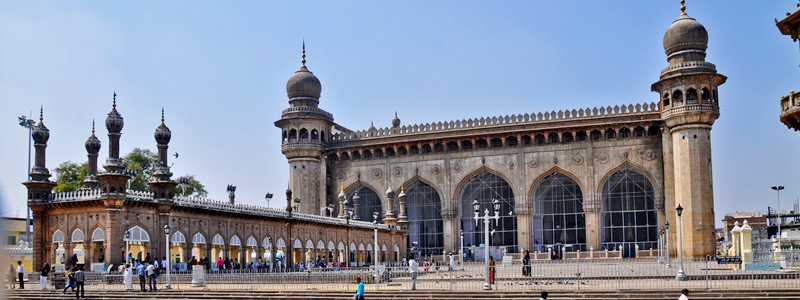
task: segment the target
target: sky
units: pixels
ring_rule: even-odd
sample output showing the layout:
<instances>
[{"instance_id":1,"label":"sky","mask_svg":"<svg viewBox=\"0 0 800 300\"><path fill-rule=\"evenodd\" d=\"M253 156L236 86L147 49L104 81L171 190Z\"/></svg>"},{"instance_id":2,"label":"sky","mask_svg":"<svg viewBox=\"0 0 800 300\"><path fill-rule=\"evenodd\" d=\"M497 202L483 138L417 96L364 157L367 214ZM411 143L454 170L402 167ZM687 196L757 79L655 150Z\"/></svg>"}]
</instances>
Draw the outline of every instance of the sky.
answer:
<instances>
[{"instance_id":1,"label":"sky","mask_svg":"<svg viewBox=\"0 0 800 300\"><path fill-rule=\"evenodd\" d=\"M284 84L300 66L301 43L306 40L307 66L323 84L320 107L334 114L335 121L351 129L390 126L395 110L404 124L658 101L658 95L649 89L667 63L662 44L664 32L680 13L678 1L158 1L0 1L0 6L0 202L2 215L24 217L28 131L18 125L17 117L44 109L44 122L51 132L47 150L47 166L51 172L63 161L83 162L87 159L84 144L96 119L102 146L99 165L107 158L108 141L103 123L111 108L112 94L116 91L118 109L125 119L120 151L123 155L136 147L157 150L153 135L163 106L171 133L170 153L179 152L179 158L170 157L175 176L191 174L206 185L210 198L225 201L227 184L237 185L237 202L267 206L263 196L268 192L278 195L268 206L281 208L286 202L280 197L288 179L288 162L280 152L280 130L273 124L288 105ZM709 33L708 61L729 79L719 90L721 115L712 128L712 144L715 208L717 224L726 212L763 211L778 203L772 185L787 186L781 194L782 209L788 210L800 194L800 135L779 122L779 98L800 87L798 43L780 34L773 21L796 9L797 0L766 1L710 0L687 2L687 13L705 26Z\"/></svg>"}]
</instances>

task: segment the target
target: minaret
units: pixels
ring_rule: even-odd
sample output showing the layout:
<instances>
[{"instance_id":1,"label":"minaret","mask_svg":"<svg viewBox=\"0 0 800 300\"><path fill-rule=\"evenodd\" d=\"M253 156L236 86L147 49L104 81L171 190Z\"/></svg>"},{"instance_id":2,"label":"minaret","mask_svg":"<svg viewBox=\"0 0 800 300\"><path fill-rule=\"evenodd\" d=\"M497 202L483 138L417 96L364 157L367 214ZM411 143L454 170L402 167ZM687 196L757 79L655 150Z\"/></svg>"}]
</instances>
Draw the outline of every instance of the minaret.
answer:
<instances>
[{"instance_id":1,"label":"minaret","mask_svg":"<svg viewBox=\"0 0 800 300\"><path fill-rule=\"evenodd\" d=\"M49 138L49 131L43 122L43 109L40 110L40 121L33 129L31 133L35 144L35 163L30 174L30 180L23 183L27 188L28 192L28 204L33 214L33 265L42 265L48 261L48 255L45 250L46 243L49 243L46 223L42 213L53 189L57 184L48 179L51 175L46 167L46 153L47 142Z\"/></svg>"},{"instance_id":2,"label":"minaret","mask_svg":"<svg viewBox=\"0 0 800 300\"><path fill-rule=\"evenodd\" d=\"M148 184L153 191L155 201L162 203L171 203L174 196L174 189L177 183L171 180L172 173L168 164L168 144L171 138L171 132L164 122L164 111L162 107L161 124L155 129L154 137L157 143L158 153L158 160L157 165L153 174L153 181L148 182Z\"/></svg>"},{"instance_id":3,"label":"minaret","mask_svg":"<svg viewBox=\"0 0 800 300\"><path fill-rule=\"evenodd\" d=\"M100 182L97 176L97 160L99 151L101 148L101 142L95 135L95 123L93 119L92 132L91 136L87 139L85 143L85 147L87 152L88 160L88 167L86 176L83 184L85 188L92 188L92 189L100 187Z\"/></svg>"},{"instance_id":4,"label":"minaret","mask_svg":"<svg viewBox=\"0 0 800 300\"><path fill-rule=\"evenodd\" d=\"M126 195L126 184L130 176L125 172L125 168L119 156L119 143L124 122L122 117L116 109L116 94L114 92L112 110L108 115L105 121L105 124L108 131L109 143L109 155L104 166L105 172L97 175L98 179L101 181L100 185L105 198L117 200L118 201L110 201L107 205L111 207L117 208L121 207Z\"/></svg>"},{"instance_id":5,"label":"minaret","mask_svg":"<svg viewBox=\"0 0 800 300\"><path fill-rule=\"evenodd\" d=\"M715 254L715 243L714 234L715 226L710 132L714 122L719 116L718 94L717 87L726 82L726 77L717 73L715 65L705 61L708 38L707 30L698 22L685 13L685 7L682 4L680 17L673 22L664 35L663 43L669 65L661 71L660 80L652 85L652 91L659 93L662 118L665 126L663 142L665 182L666 190L673 186L672 193L665 193L665 216L670 225L670 236L675 238L669 244L677 249L677 234L678 222L675 208L680 204L684 209L682 216L683 230L683 249L685 257L702 257Z\"/></svg>"},{"instance_id":6,"label":"minaret","mask_svg":"<svg viewBox=\"0 0 800 300\"><path fill-rule=\"evenodd\" d=\"M383 222L391 227L395 226L397 224L397 220L394 208L395 206L394 204L395 192L392 187L391 180L388 183L388 188L386 192L387 203L385 212L385 216Z\"/></svg>"},{"instance_id":7,"label":"minaret","mask_svg":"<svg viewBox=\"0 0 800 300\"><path fill-rule=\"evenodd\" d=\"M408 228L409 221L407 216L407 212L406 201L407 196L404 192L404 185L401 185L401 191L397 196L398 200L399 212L398 219L397 223L400 230L407 230Z\"/></svg>"},{"instance_id":8,"label":"minaret","mask_svg":"<svg viewBox=\"0 0 800 300\"><path fill-rule=\"evenodd\" d=\"M322 207L327 206L325 194L326 165L322 153L333 123L332 115L318 107L321 90L321 82L307 68L305 64L305 47L303 43L302 66L287 82L286 89L290 107L282 111L281 119L275 122L275 126L283 130L281 150L288 160L290 171L290 189L294 192L294 197L300 199L299 212L313 214L319 214Z\"/></svg>"}]
</instances>

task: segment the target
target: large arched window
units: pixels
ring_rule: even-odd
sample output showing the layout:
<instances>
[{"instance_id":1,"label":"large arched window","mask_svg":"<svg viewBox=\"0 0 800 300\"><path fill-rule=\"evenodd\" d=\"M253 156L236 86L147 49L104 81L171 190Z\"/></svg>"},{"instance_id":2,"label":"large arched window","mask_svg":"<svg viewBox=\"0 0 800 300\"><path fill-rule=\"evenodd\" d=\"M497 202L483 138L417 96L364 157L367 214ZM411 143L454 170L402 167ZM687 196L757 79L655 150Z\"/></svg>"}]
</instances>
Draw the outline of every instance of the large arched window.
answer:
<instances>
[{"instance_id":1,"label":"large arched window","mask_svg":"<svg viewBox=\"0 0 800 300\"><path fill-rule=\"evenodd\" d=\"M657 223L655 203L655 193L652 183L642 174L629 168L625 168L612 175L603 185L602 196L603 209L602 214L602 233L603 247L611 250L622 247L623 255L629 257L634 255L635 245L638 244L641 251L657 247Z\"/></svg>"},{"instance_id":2,"label":"large arched window","mask_svg":"<svg viewBox=\"0 0 800 300\"><path fill-rule=\"evenodd\" d=\"M582 204L583 200L581 188L573 179L559 172L555 172L541 181L535 189L532 196L535 205L532 224L533 244L533 251L545 252L549 246L557 251L562 247L567 247L567 251L586 250L586 239L585 216Z\"/></svg>"},{"instance_id":3,"label":"large arched window","mask_svg":"<svg viewBox=\"0 0 800 300\"><path fill-rule=\"evenodd\" d=\"M385 213L382 208L382 204L380 198L376 192L365 186L357 186L358 194L360 198L359 203L359 215L361 220L371 222L373 221L373 213L378 211L378 222L381 223ZM356 188L346 193L349 205L348 207L352 208L354 204L353 197L355 194Z\"/></svg>"},{"instance_id":4,"label":"large arched window","mask_svg":"<svg viewBox=\"0 0 800 300\"><path fill-rule=\"evenodd\" d=\"M412 247L412 242L418 242L417 250L420 256L439 255L444 250L443 241L443 221L441 215L441 201L436 189L421 181L417 181L404 188L404 192L406 195L406 210L409 224L407 243L408 250ZM397 210L399 213L399 201L397 201Z\"/></svg>"},{"instance_id":5,"label":"large arched window","mask_svg":"<svg viewBox=\"0 0 800 300\"><path fill-rule=\"evenodd\" d=\"M464 232L464 241L465 247L474 246L480 246L484 244L484 225L482 221L475 223L472 203L476 200L480 203L480 215L483 216L484 208L492 211L491 202L495 199L501 201L500 218L496 226L492 223L489 230L496 229L495 234L490 238L491 246L505 246L510 254L518 252L516 230L516 215L512 214L515 202L512 188L507 182L497 175L484 171L471 179L464 185L459 193L459 198L462 228ZM490 248L493 257L500 258L500 249ZM476 251L476 259L481 260L483 251Z\"/></svg>"}]
</instances>

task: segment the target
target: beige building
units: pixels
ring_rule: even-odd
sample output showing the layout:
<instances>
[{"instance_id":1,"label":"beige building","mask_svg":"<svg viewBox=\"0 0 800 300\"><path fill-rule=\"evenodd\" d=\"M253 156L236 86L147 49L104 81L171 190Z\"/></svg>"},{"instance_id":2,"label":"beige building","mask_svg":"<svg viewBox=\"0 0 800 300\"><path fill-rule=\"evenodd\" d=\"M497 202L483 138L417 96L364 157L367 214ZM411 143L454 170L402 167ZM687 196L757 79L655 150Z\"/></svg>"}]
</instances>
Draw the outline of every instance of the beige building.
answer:
<instances>
[{"instance_id":1,"label":"beige building","mask_svg":"<svg viewBox=\"0 0 800 300\"><path fill-rule=\"evenodd\" d=\"M2 226L4 239L0 251L0 268L5 272L11 263L16 267L16 262L21 260L27 271L32 269L32 249L26 241L26 219L22 218L2 217Z\"/></svg>"},{"instance_id":2,"label":"beige building","mask_svg":"<svg viewBox=\"0 0 800 300\"><path fill-rule=\"evenodd\" d=\"M652 103L610 103L606 106L534 113L514 112L508 115L404 125L396 115L390 127L353 130L333 121L333 115L320 108L321 82L306 67L304 53L302 66L286 84L289 105L275 125L282 129L282 151L289 161L291 186L301 200L300 211L316 214L330 206L341 219L343 207L354 207L356 218L368 219L376 211L385 223L408 230L408 245L418 241L421 254L437 254L459 250L462 230L465 248L484 247L483 228L474 224L472 202L477 201L485 209L496 198L502 203L501 216L490 242L494 252L602 250L621 249L624 256L635 256L634 251L657 248L657 230L669 221L673 248L678 244L676 206L683 206L683 238L685 257L700 257L715 253L713 184L710 135L712 126L719 115L718 87L726 81L713 64L705 61L708 37L705 27L683 12L665 32L663 43L668 63L651 88L657 95Z\"/></svg>"}]
</instances>

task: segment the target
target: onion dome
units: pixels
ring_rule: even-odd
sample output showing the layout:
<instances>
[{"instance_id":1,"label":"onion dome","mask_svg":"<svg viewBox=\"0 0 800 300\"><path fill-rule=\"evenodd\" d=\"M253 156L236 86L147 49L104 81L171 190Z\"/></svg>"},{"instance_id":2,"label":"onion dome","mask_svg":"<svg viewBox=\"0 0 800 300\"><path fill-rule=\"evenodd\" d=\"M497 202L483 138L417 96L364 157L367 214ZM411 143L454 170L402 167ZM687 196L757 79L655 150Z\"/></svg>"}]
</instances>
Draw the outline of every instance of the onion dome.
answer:
<instances>
[{"instance_id":1,"label":"onion dome","mask_svg":"<svg viewBox=\"0 0 800 300\"><path fill-rule=\"evenodd\" d=\"M343 184L340 189L340 192L337 197L340 200L345 200L346 196L346 195L343 190Z\"/></svg>"},{"instance_id":2,"label":"onion dome","mask_svg":"<svg viewBox=\"0 0 800 300\"><path fill-rule=\"evenodd\" d=\"M302 67L291 76L286 85L287 95L291 103L294 100L311 100L311 102L301 101L298 105L307 106L316 106L321 95L321 84L318 78L313 73L309 71L305 65L305 47L303 42Z\"/></svg>"},{"instance_id":3,"label":"onion dome","mask_svg":"<svg viewBox=\"0 0 800 300\"><path fill-rule=\"evenodd\" d=\"M398 198L401 199L405 199L407 195L404 192L404 185L401 185L401 191L398 195Z\"/></svg>"},{"instance_id":4,"label":"onion dome","mask_svg":"<svg viewBox=\"0 0 800 300\"><path fill-rule=\"evenodd\" d=\"M164 124L164 111L162 107L161 125L160 123L160 125L155 131L154 137L158 144L168 144L171 138L171 132L168 127Z\"/></svg>"},{"instance_id":5,"label":"onion dome","mask_svg":"<svg viewBox=\"0 0 800 300\"><path fill-rule=\"evenodd\" d=\"M106 127L109 133L120 133L124 125L123 117L117 112L116 107L116 93L114 93L113 100L113 106L112 110L108 115L105 121Z\"/></svg>"},{"instance_id":6,"label":"onion dome","mask_svg":"<svg viewBox=\"0 0 800 300\"><path fill-rule=\"evenodd\" d=\"M388 198L394 198L395 194L395 192L392 188L391 181L389 182L389 186L386 192L387 199Z\"/></svg>"},{"instance_id":7,"label":"onion dome","mask_svg":"<svg viewBox=\"0 0 800 300\"><path fill-rule=\"evenodd\" d=\"M91 154L98 154L99 151L101 147L101 142L95 135L95 123L93 119L92 135L86 140L85 145L85 147L88 153Z\"/></svg>"},{"instance_id":8,"label":"onion dome","mask_svg":"<svg viewBox=\"0 0 800 300\"><path fill-rule=\"evenodd\" d=\"M676 52L686 50L699 50L704 51L707 49L708 39L708 34L704 26L683 12L680 17L667 29L663 38L663 46L667 55L670 55Z\"/></svg>"},{"instance_id":9,"label":"onion dome","mask_svg":"<svg viewBox=\"0 0 800 300\"><path fill-rule=\"evenodd\" d=\"M31 133L34 141L38 144L46 144L49 139L49 129L44 125L43 120L43 108L40 108L40 121L33 129Z\"/></svg>"},{"instance_id":10,"label":"onion dome","mask_svg":"<svg viewBox=\"0 0 800 300\"><path fill-rule=\"evenodd\" d=\"M393 119L392 120L392 126L395 128L400 126L401 122L397 115L397 112L395 112L395 115Z\"/></svg>"}]
</instances>

